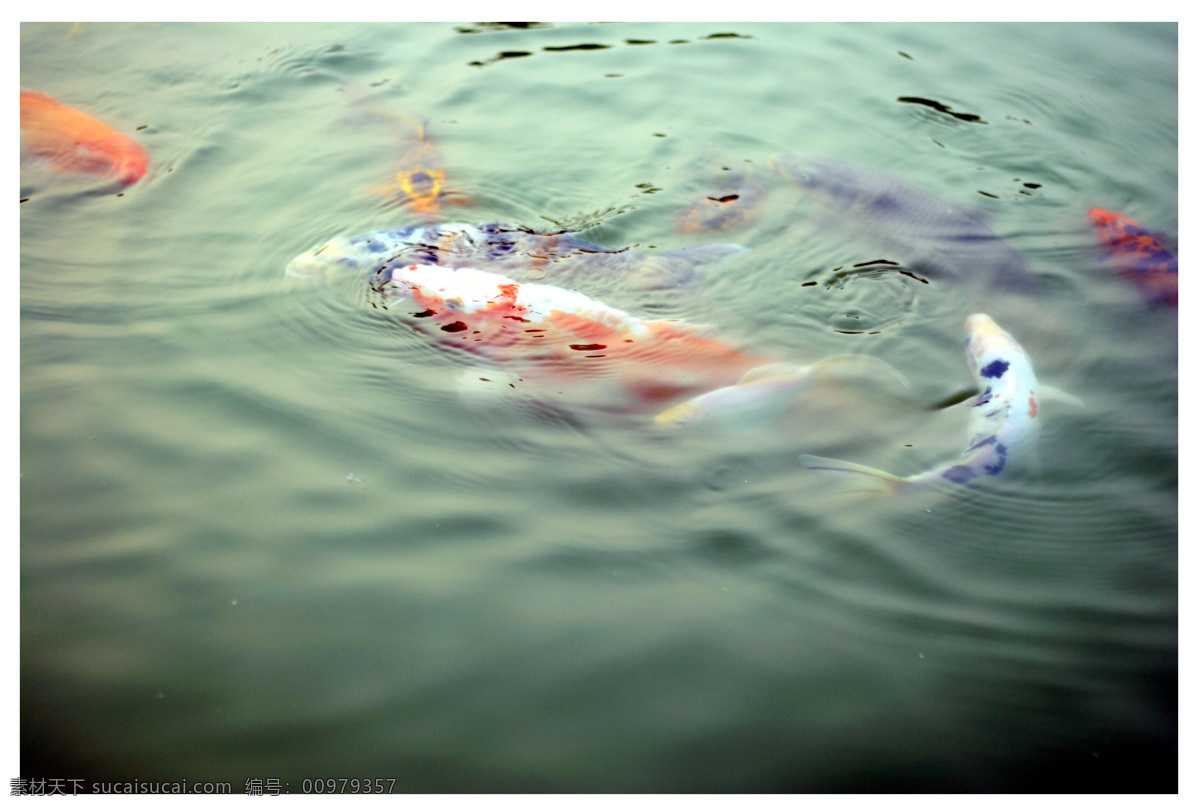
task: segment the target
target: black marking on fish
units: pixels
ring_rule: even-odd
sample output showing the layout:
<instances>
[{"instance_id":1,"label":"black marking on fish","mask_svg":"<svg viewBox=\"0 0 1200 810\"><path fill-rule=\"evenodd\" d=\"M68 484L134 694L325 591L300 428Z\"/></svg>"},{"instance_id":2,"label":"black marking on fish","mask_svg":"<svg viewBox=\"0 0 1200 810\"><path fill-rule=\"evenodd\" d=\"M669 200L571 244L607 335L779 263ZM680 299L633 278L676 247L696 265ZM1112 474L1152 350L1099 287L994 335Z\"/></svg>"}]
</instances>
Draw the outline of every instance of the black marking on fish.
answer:
<instances>
[{"instance_id":1,"label":"black marking on fish","mask_svg":"<svg viewBox=\"0 0 1200 810\"><path fill-rule=\"evenodd\" d=\"M980 374L982 377L995 379L1001 377L1008 369L1010 365L1007 361L1001 359L997 359L980 370Z\"/></svg>"}]
</instances>

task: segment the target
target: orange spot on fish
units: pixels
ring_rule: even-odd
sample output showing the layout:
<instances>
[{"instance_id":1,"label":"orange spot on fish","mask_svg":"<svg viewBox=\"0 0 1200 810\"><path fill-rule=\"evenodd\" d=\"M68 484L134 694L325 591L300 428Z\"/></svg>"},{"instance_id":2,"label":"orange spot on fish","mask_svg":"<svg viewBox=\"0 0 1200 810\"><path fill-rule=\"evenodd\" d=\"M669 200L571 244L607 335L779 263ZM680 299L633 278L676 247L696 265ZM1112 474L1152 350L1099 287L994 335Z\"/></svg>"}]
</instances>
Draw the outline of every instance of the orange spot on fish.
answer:
<instances>
[{"instance_id":1,"label":"orange spot on fish","mask_svg":"<svg viewBox=\"0 0 1200 810\"><path fill-rule=\"evenodd\" d=\"M49 160L57 172L80 172L115 178L126 185L134 183L146 173L149 155L140 143L81 111L60 103L48 95L34 91L20 91L21 133L24 146L30 153Z\"/></svg>"},{"instance_id":2,"label":"orange spot on fish","mask_svg":"<svg viewBox=\"0 0 1200 810\"><path fill-rule=\"evenodd\" d=\"M1028 416L1031 418L1037 418L1038 410L1035 396L1035 392L1031 390L1029 398L1029 407Z\"/></svg>"}]
</instances>

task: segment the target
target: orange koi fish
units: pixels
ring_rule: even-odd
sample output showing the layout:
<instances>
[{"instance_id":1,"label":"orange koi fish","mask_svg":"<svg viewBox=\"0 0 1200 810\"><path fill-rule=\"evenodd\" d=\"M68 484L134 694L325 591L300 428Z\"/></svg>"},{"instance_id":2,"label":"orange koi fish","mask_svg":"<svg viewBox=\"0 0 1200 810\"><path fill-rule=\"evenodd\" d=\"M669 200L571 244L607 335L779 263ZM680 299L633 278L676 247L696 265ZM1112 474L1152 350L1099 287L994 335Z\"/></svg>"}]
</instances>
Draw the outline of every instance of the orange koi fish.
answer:
<instances>
[{"instance_id":1,"label":"orange koi fish","mask_svg":"<svg viewBox=\"0 0 1200 810\"><path fill-rule=\"evenodd\" d=\"M148 155L141 144L85 113L60 103L44 93L21 90L21 133L24 146L30 153L49 160L56 171L82 172L114 178L127 185L138 181L147 171Z\"/></svg>"},{"instance_id":2,"label":"orange koi fish","mask_svg":"<svg viewBox=\"0 0 1200 810\"><path fill-rule=\"evenodd\" d=\"M1098 208L1088 210L1088 218L1095 224L1098 237L1116 263L1122 276L1136 284L1151 307L1162 305L1178 306L1178 272L1177 259L1164 248L1160 240L1135 222L1118 214Z\"/></svg>"},{"instance_id":3,"label":"orange koi fish","mask_svg":"<svg viewBox=\"0 0 1200 810\"><path fill-rule=\"evenodd\" d=\"M391 183L369 188L368 192L382 195L412 209L430 221L439 219L441 205L474 205L473 199L464 193L449 188L445 158L441 148L428 133L426 125L393 113L385 108L372 96L353 86L346 90L354 96L352 103L363 111L365 120L386 125L392 130L397 142L397 168Z\"/></svg>"},{"instance_id":4,"label":"orange koi fish","mask_svg":"<svg viewBox=\"0 0 1200 810\"><path fill-rule=\"evenodd\" d=\"M761 205L767 195L766 187L750 176L749 169L732 174L718 192L710 194L694 203L677 220L675 230L681 234L728 232L744 226L757 219Z\"/></svg>"}]
</instances>

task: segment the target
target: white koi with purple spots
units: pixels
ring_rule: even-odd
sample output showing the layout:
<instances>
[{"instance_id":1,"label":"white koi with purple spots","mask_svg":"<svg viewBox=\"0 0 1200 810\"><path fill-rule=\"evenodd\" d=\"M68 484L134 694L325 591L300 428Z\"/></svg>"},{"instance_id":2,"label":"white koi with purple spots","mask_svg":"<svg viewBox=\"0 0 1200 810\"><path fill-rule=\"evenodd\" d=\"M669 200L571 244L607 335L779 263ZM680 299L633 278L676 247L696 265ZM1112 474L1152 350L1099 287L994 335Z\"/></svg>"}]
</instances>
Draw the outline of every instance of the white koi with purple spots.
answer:
<instances>
[{"instance_id":1,"label":"white koi with purple spots","mask_svg":"<svg viewBox=\"0 0 1200 810\"><path fill-rule=\"evenodd\" d=\"M970 408L969 437L966 449L958 459L904 479L873 468L844 461L805 455L800 460L810 469L853 473L863 476L868 490L899 492L921 487L985 484L1027 466L1035 448L1039 422L1039 385L1029 358L1019 343L986 314L973 314L966 320L966 355L968 364L981 392L966 404Z\"/></svg>"},{"instance_id":2,"label":"white koi with purple spots","mask_svg":"<svg viewBox=\"0 0 1200 810\"><path fill-rule=\"evenodd\" d=\"M286 268L289 276L328 278L349 274L367 278L391 262L414 263L454 268L469 267L505 275L518 282L551 282L561 286L614 281L638 289L670 288L685 285L696 277L703 266L716 264L748 249L734 244L696 245L651 254L626 248L610 249L565 232L540 233L518 225L447 223L434 225L391 228L350 236L337 236L294 258Z\"/></svg>"}]
</instances>

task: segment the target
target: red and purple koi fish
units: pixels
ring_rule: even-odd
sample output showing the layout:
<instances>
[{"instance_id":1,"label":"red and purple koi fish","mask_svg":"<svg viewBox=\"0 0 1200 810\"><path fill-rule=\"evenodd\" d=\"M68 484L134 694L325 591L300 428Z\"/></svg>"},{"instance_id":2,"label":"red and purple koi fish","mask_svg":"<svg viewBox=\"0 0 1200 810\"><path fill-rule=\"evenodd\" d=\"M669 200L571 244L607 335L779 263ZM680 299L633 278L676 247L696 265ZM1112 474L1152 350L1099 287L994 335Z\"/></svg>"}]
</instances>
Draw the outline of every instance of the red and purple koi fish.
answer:
<instances>
[{"instance_id":1,"label":"red and purple koi fish","mask_svg":"<svg viewBox=\"0 0 1200 810\"><path fill-rule=\"evenodd\" d=\"M1160 240L1135 222L1118 214L1098 208L1088 210L1088 217L1095 224L1098 237L1118 267L1121 275L1138 286L1147 302L1154 308L1161 305L1178 306L1178 259L1167 251Z\"/></svg>"}]
</instances>

